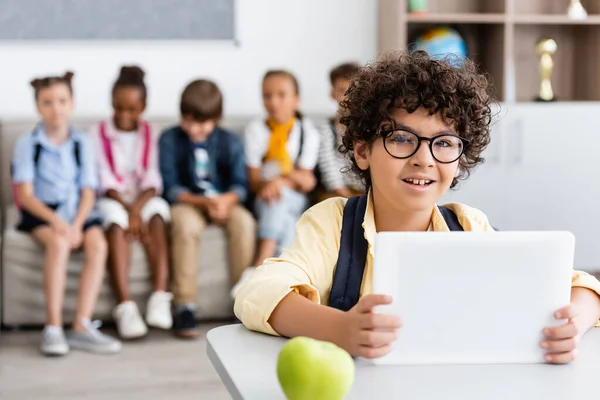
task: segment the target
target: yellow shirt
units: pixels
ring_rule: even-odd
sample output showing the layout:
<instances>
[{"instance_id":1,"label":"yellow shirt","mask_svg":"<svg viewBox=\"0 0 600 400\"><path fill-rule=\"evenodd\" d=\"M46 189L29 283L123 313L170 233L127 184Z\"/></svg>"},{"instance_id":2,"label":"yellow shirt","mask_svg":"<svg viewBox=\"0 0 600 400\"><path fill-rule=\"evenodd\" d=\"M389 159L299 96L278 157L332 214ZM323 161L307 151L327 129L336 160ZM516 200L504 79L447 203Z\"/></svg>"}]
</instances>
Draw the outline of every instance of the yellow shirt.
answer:
<instances>
[{"instance_id":1,"label":"yellow shirt","mask_svg":"<svg viewBox=\"0 0 600 400\"><path fill-rule=\"evenodd\" d=\"M268 322L271 314L277 305L290 291L294 290L314 302L327 305L339 251L343 212L346 201L344 198L332 198L317 204L304 213L296 225L296 237L294 243L278 258L267 259L254 273L251 279L241 287L237 295L234 308L235 314L248 329L262 332L274 335L278 335ZM363 224L369 247L361 290L361 296L372 293L373 248L376 232L372 200L369 196ZM445 205L456 213L459 221L465 231L481 232L493 230L486 216L481 211L462 204L452 203ZM581 271L572 271L572 287L587 287L600 295L600 282L593 276ZM432 231L450 231L437 207L433 207L431 226Z\"/></svg>"}]
</instances>

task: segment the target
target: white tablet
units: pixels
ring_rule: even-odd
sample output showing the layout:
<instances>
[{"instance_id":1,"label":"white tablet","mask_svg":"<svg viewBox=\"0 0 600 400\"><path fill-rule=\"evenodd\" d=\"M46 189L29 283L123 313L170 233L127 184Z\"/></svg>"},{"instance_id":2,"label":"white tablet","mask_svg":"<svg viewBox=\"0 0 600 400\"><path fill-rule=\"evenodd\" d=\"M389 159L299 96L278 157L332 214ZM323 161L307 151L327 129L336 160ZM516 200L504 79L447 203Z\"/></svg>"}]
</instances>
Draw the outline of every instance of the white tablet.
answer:
<instances>
[{"instance_id":1,"label":"white tablet","mask_svg":"<svg viewBox=\"0 0 600 400\"><path fill-rule=\"evenodd\" d=\"M535 232L504 232L485 233L463 232L383 232L376 236L373 277L373 293L391 295L394 299L391 305L377 307L376 312L398 315L404 323L391 353L373 361L378 364L512 363L543 363L544 350L539 347L544 327L564 323L553 318L553 313L570 302L571 278L574 260L575 237L570 233L561 231Z\"/></svg>"}]
</instances>

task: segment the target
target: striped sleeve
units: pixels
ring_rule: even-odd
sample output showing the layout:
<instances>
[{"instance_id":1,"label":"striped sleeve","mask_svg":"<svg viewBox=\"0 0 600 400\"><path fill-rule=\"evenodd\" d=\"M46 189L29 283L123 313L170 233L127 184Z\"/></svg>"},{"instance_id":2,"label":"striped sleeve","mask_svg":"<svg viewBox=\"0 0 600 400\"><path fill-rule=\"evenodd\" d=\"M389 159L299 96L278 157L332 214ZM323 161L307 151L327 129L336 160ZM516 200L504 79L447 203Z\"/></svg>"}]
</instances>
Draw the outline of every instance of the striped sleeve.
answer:
<instances>
[{"instance_id":1,"label":"striped sleeve","mask_svg":"<svg viewBox=\"0 0 600 400\"><path fill-rule=\"evenodd\" d=\"M337 153L336 138L331 126L328 122L322 124L320 128L321 138L321 145L319 151L319 167L324 185L328 191L332 191L346 187L342 171L343 165L341 165L340 158Z\"/></svg>"}]
</instances>

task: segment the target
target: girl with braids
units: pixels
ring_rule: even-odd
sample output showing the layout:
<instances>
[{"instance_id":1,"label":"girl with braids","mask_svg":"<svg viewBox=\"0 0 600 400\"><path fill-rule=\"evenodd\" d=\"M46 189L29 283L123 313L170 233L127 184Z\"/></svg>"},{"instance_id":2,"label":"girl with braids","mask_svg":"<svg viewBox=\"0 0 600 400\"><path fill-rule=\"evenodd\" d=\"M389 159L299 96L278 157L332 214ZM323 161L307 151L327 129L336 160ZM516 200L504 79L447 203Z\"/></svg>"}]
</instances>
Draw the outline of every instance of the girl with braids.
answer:
<instances>
[{"instance_id":1,"label":"girl with braids","mask_svg":"<svg viewBox=\"0 0 600 400\"><path fill-rule=\"evenodd\" d=\"M102 283L106 260L106 242L101 227L101 216L94 208L96 190L98 186L97 170L91 143L86 135L73 129L70 124L71 115L74 107L72 83L73 73L68 72L64 75L36 79L31 82L34 89L37 110L41 117L40 123L29 133L20 138L16 144L11 168L16 203L22 212L18 229L30 235L45 248L44 275L44 290L47 319L40 348L43 354L51 356L66 355L72 347L96 353L118 353L121 348L120 342L99 332L99 323L90 321ZM66 336L63 330L62 312L67 273L67 264L71 251L82 248L85 254L85 263L81 275L73 329Z\"/></svg>"},{"instance_id":2,"label":"girl with braids","mask_svg":"<svg viewBox=\"0 0 600 400\"><path fill-rule=\"evenodd\" d=\"M99 153L98 160L101 198L97 204L102 214L109 247L109 265L118 301L113 313L119 335L126 340L143 336L149 331L146 325L162 329L170 329L172 325L171 306L172 295L166 291L168 274L167 224L170 220L170 209L168 203L160 197L162 189L162 180L158 165L157 130L141 118L146 106L147 91L143 70L136 66L123 66L112 90L112 102L114 113L112 118L101 122L93 128L92 135ZM131 240L138 240L145 246L151 271L153 291L147 303L145 323L129 291L130 245Z\"/></svg>"}]
</instances>

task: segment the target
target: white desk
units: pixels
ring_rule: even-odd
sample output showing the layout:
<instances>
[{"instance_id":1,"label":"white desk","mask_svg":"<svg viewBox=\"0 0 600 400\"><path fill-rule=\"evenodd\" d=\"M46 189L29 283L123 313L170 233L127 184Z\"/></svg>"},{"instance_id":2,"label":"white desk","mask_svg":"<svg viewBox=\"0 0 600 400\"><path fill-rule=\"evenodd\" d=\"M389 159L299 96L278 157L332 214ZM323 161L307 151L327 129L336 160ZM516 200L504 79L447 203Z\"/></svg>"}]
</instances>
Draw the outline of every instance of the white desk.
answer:
<instances>
[{"instance_id":1,"label":"white desk","mask_svg":"<svg viewBox=\"0 0 600 400\"><path fill-rule=\"evenodd\" d=\"M356 363L356 377L347 400L388 399L419 400L424 399L497 400L591 400L600 398L600 328L594 328L585 335L582 341L578 358L569 365L458 365L436 366L376 366L360 358ZM285 399L278 382L276 374L277 356L286 339L248 331L240 323L211 329L207 335L207 352L210 359L233 399L258 400Z\"/></svg>"}]
</instances>

